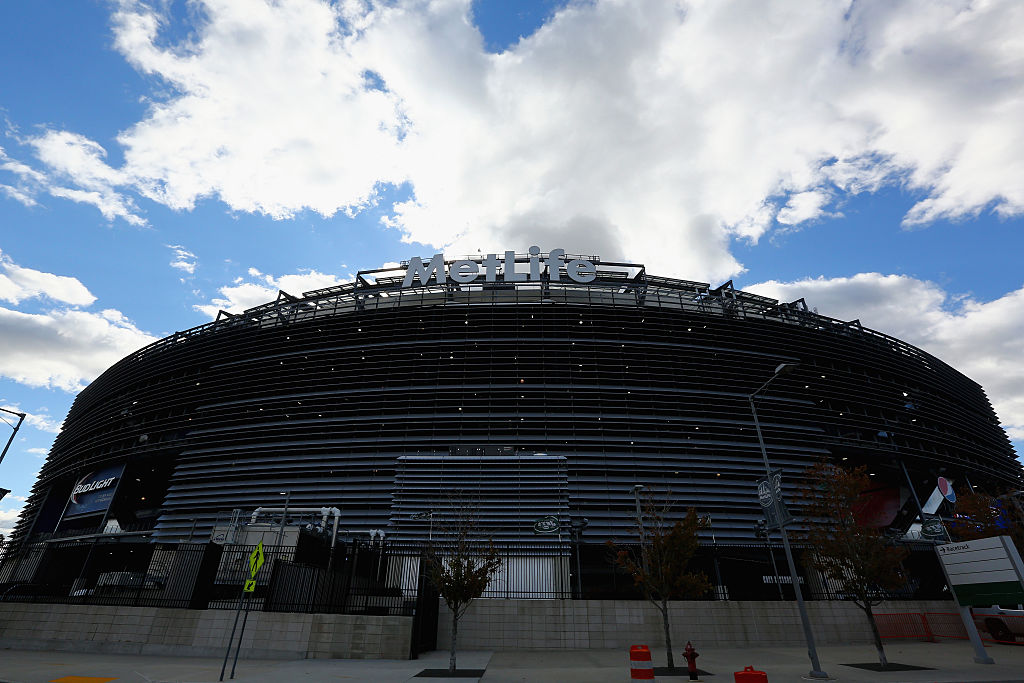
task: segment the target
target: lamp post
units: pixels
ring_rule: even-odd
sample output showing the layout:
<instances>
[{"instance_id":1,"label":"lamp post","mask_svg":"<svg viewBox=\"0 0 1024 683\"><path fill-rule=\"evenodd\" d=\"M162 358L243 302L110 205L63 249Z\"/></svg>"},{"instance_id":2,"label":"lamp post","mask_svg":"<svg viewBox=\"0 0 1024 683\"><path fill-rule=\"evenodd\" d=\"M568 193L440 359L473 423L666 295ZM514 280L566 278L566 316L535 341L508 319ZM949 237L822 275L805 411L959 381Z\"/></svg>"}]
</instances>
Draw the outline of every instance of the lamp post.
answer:
<instances>
[{"instance_id":1,"label":"lamp post","mask_svg":"<svg viewBox=\"0 0 1024 683\"><path fill-rule=\"evenodd\" d=\"M780 497L774 490L770 465L756 410L756 398L777 377L788 374L799 366L795 363L781 363L775 369L773 375L756 390L750 394L748 398L762 455L769 487L773 492L773 503L781 535L795 595L812 666L809 677L816 679L829 679L828 674L821 669L810 624L802 594L786 528L783 522L783 512Z\"/></svg>"},{"instance_id":2,"label":"lamp post","mask_svg":"<svg viewBox=\"0 0 1024 683\"><path fill-rule=\"evenodd\" d=\"M572 518L570 521L570 526L575 547L578 596L579 600L583 598L582 570L581 571L580 549L581 539L583 530L589 525L589 519L584 517L582 518Z\"/></svg>"},{"instance_id":3,"label":"lamp post","mask_svg":"<svg viewBox=\"0 0 1024 683\"><path fill-rule=\"evenodd\" d=\"M631 489L634 495L636 510L636 516L640 534L641 546L641 555L642 563L645 575L648 574L647 558L647 554L645 550L646 538L641 509L639 493L646 486L642 484L635 484Z\"/></svg>"},{"instance_id":4,"label":"lamp post","mask_svg":"<svg viewBox=\"0 0 1024 683\"><path fill-rule=\"evenodd\" d=\"M0 462L1 464L4 458L27 414L5 408L0 408L1 411L19 416L19 419L16 425L12 425L13 430L0 455Z\"/></svg>"},{"instance_id":5,"label":"lamp post","mask_svg":"<svg viewBox=\"0 0 1024 683\"><path fill-rule=\"evenodd\" d=\"M784 596L782 588L777 565L773 549L770 546L769 534L765 520L758 520L754 526L755 537L765 540L765 548L771 560L775 581L778 591L780 601L784 600Z\"/></svg>"},{"instance_id":6,"label":"lamp post","mask_svg":"<svg viewBox=\"0 0 1024 683\"><path fill-rule=\"evenodd\" d=\"M429 508L428 510L413 514L412 519L418 520L429 519L428 538L428 543L432 543L432 526L433 510Z\"/></svg>"},{"instance_id":7,"label":"lamp post","mask_svg":"<svg viewBox=\"0 0 1024 683\"><path fill-rule=\"evenodd\" d=\"M285 492L281 492L281 495L286 495L284 506L281 522L276 540L277 552L280 552L280 548L282 541L290 499L291 489Z\"/></svg>"}]
</instances>

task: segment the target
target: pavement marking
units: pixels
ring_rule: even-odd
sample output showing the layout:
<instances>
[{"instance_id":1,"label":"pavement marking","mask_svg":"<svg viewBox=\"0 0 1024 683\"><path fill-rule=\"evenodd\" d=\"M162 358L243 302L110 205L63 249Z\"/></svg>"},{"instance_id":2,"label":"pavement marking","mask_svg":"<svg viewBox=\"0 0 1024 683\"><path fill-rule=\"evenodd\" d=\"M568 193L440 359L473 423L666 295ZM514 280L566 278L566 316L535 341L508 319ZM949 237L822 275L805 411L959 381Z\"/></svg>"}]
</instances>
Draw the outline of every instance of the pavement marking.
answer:
<instances>
[{"instance_id":1,"label":"pavement marking","mask_svg":"<svg viewBox=\"0 0 1024 683\"><path fill-rule=\"evenodd\" d=\"M65 676L57 679L53 679L50 683L107 683L118 679L115 677L99 677L77 676Z\"/></svg>"}]
</instances>

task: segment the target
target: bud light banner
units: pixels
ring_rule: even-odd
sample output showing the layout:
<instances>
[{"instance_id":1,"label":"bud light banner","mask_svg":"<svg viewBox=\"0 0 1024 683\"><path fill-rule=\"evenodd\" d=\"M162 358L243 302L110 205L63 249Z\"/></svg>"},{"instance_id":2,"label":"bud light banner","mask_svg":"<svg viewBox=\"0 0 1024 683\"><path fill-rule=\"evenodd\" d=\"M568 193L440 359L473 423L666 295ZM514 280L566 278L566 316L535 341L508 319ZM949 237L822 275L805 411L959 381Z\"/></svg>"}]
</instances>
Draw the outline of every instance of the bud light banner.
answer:
<instances>
[{"instance_id":1,"label":"bud light banner","mask_svg":"<svg viewBox=\"0 0 1024 683\"><path fill-rule=\"evenodd\" d=\"M122 464L89 472L75 482L63 518L73 517L106 511L112 500L124 468Z\"/></svg>"}]
</instances>

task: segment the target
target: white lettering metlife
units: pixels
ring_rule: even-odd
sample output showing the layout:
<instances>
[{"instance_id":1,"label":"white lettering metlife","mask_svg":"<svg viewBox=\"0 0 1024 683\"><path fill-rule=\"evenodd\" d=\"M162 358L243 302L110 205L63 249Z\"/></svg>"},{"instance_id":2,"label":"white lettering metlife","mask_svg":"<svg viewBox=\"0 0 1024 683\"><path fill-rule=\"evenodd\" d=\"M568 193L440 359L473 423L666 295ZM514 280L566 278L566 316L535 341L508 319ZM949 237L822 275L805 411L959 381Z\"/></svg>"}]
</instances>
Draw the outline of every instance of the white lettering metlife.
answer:
<instances>
[{"instance_id":1,"label":"white lettering metlife","mask_svg":"<svg viewBox=\"0 0 1024 683\"><path fill-rule=\"evenodd\" d=\"M488 254L480 260L455 260L446 271L443 253L435 254L426 264L418 257L411 258L402 285L409 288L415 280L425 283L435 276L437 284L446 284L448 279L460 284L467 284L476 280L482 268L486 282L498 282L498 270L501 266L504 282L541 281L541 273L547 268L551 281L560 281L562 264L570 280L583 284L593 282L596 278L596 266L590 261L580 259L564 260L565 253L564 249L553 249L545 259L541 258L539 246L531 246L529 250L528 272L520 272L515 270L515 251L506 251L502 260L495 254Z\"/></svg>"}]
</instances>

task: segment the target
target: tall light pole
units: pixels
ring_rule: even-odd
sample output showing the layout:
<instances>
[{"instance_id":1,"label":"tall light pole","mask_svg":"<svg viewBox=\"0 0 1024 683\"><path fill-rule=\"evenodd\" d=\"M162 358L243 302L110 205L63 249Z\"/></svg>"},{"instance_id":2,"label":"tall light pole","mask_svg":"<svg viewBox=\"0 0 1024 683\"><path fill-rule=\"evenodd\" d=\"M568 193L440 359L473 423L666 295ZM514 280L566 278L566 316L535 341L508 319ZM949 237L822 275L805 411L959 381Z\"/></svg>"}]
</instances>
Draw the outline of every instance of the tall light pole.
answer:
<instances>
[{"instance_id":1,"label":"tall light pole","mask_svg":"<svg viewBox=\"0 0 1024 683\"><path fill-rule=\"evenodd\" d=\"M13 430L0 455L0 463L1 463L13 441L15 436L26 417L26 413L23 413L5 408L0 408L1 411L19 416L19 419L16 425L12 425Z\"/></svg>"},{"instance_id":2,"label":"tall light pole","mask_svg":"<svg viewBox=\"0 0 1024 683\"><path fill-rule=\"evenodd\" d=\"M637 522L640 534L641 544L641 555L642 563L645 575L649 574L648 573L647 553L645 549L646 539L645 531L641 509L639 493L646 486L642 484L635 484L631 489L634 495L635 501Z\"/></svg>"},{"instance_id":3,"label":"tall light pole","mask_svg":"<svg viewBox=\"0 0 1024 683\"><path fill-rule=\"evenodd\" d=\"M758 394L765 390L772 381L778 377L790 373L799 366L795 363L781 363L776 367L773 375L756 390L748 396L750 406L762 455L769 488L772 492L773 503L783 543L806 642L812 667L808 677L816 679L829 679L828 674L821 669L810 624L805 605L784 521L781 497L774 488L771 469L757 414L755 402Z\"/></svg>"},{"instance_id":4,"label":"tall light pole","mask_svg":"<svg viewBox=\"0 0 1024 683\"><path fill-rule=\"evenodd\" d=\"M277 552L280 553L280 547L281 547L288 509L290 500L291 490L284 492L280 492L280 495L286 495L284 506L281 522L276 540Z\"/></svg>"}]
</instances>

